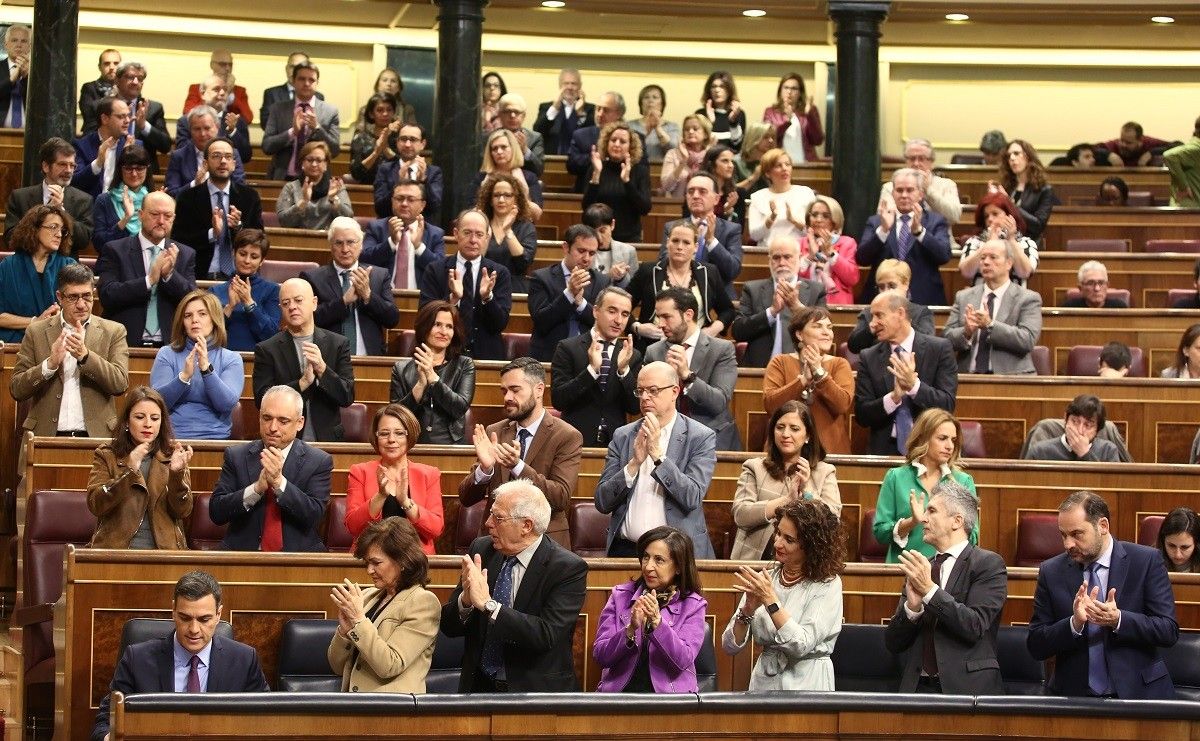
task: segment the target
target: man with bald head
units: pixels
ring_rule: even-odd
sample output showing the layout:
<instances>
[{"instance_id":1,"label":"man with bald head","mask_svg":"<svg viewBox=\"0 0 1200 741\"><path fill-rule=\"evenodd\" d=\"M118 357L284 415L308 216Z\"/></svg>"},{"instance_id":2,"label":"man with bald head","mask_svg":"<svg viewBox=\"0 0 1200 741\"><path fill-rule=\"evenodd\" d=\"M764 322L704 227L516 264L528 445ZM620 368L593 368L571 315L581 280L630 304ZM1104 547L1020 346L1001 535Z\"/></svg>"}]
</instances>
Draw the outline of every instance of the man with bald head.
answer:
<instances>
[{"instance_id":1,"label":"man with bald head","mask_svg":"<svg viewBox=\"0 0 1200 741\"><path fill-rule=\"evenodd\" d=\"M247 124L253 123L253 113L244 87L233 84L233 56L227 49L213 50L210 59L210 67L212 74L224 78L232 89L226 89L223 94L220 106L212 106L220 110L234 113ZM203 102L209 105L214 105L211 101L205 99L205 88L211 76L204 81L190 86L183 108L185 113Z\"/></svg>"},{"instance_id":2,"label":"man with bald head","mask_svg":"<svg viewBox=\"0 0 1200 741\"><path fill-rule=\"evenodd\" d=\"M139 215L141 228L138 234L107 243L102 249L96 265L99 297L106 317L125 326L129 344L135 347L158 347L171 342L171 329L177 304L189 292L196 289L195 269L196 253L190 246L169 238L175 217L175 203L167 193L153 192L144 197Z\"/></svg>"},{"instance_id":3,"label":"man with bald head","mask_svg":"<svg viewBox=\"0 0 1200 741\"><path fill-rule=\"evenodd\" d=\"M885 291L877 296L870 304L871 318L870 327L879 342L860 353L855 393L855 421L870 430L867 453L874 455L904 454L913 423L926 408L937 407L953 412L955 406L958 374L950 341L939 337L915 332L908 313L908 299L899 291Z\"/></svg>"},{"instance_id":4,"label":"man with bald head","mask_svg":"<svg viewBox=\"0 0 1200 741\"><path fill-rule=\"evenodd\" d=\"M951 259L951 243L948 221L925 201L926 174L907 166L893 173L891 195L881 197L877 213L869 218L859 243L857 258L859 265L869 265L870 269L860 301L867 304L876 295L875 271L884 259L893 258L909 264L912 274L910 297L914 302L928 306L946 305L945 292L939 268Z\"/></svg>"},{"instance_id":5,"label":"man with bald head","mask_svg":"<svg viewBox=\"0 0 1200 741\"><path fill-rule=\"evenodd\" d=\"M231 140L243 164L249 162L253 155L248 129L248 124L241 114L229 107L227 94L231 77L215 73L208 76L199 84L200 100L196 105L186 109L177 122L175 142L176 149L185 145L193 138L188 117L197 106L207 106L215 112L216 136Z\"/></svg>"},{"instance_id":6,"label":"man with bald head","mask_svg":"<svg viewBox=\"0 0 1200 741\"><path fill-rule=\"evenodd\" d=\"M697 173L690 178L686 187L685 200L688 216L665 224L660 249L660 259L666 257L670 234L677 225L689 220L698 230L697 246L695 261L710 263L716 267L731 299L735 298L734 281L739 274L743 263L742 230L741 225L719 217L715 210L720 197L715 178L710 173Z\"/></svg>"},{"instance_id":7,"label":"man with bald head","mask_svg":"<svg viewBox=\"0 0 1200 741\"><path fill-rule=\"evenodd\" d=\"M560 71L558 78L558 93L553 100L540 103L537 117L533 129L544 137L546 151L552 154L567 154L575 131L595 124L596 109L594 104L586 102L586 96L582 88L581 75L578 70L567 68Z\"/></svg>"},{"instance_id":8,"label":"man with bald head","mask_svg":"<svg viewBox=\"0 0 1200 741\"><path fill-rule=\"evenodd\" d=\"M302 278L291 278L281 285L279 298L284 328L277 334L255 346L253 385L256 402L262 410L264 396L273 386L284 385L296 390L303 400L302 418L299 435L305 441L343 442L345 434L338 410L354 402L354 382L349 341L344 337L316 326L314 316L317 306L317 299L310 284Z\"/></svg>"},{"instance_id":9,"label":"man with bald head","mask_svg":"<svg viewBox=\"0 0 1200 741\"><path fill-rule=\"evenodd\" d=\"M715 558L714 550L706 528L703 503L716 463L716 432L678 412L676 406L680 391L680 379L675 369L665 361L644 364L638 374L636 392L643 418L617 429L609 445L604 470L594 495L598 512L612 514L608 534L608 555L614 557L638 557L636 543L644 533L655 527L667 525L680 529L693 539L696 558Z\"/></svg>"}]
</instances>

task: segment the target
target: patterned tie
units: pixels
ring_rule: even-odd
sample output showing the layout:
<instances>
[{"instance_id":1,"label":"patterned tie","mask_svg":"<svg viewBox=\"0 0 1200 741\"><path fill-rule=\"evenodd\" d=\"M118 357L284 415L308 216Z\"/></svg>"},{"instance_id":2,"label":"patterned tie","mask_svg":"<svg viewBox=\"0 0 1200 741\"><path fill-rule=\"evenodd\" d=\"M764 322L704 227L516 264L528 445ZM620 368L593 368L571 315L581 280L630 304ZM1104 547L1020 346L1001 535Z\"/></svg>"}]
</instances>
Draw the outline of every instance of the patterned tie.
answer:
<instances>
[{"instance_id":1,"label":"patterned tie","mask_svg":"<svg viewBox=\"0 0 1200 741\"><path fill-rule=\"evenodd\" d=\"M187 677L186 692L191 693L197 693L201 692L200 681L198 668L200 662L199 655L192 654L189 660L189 669Z\"/></svg>"},{"instance_id":2,"label":"patterned tie","mask_svg":"<svg viewBox=\"0 0 1200 741\"><path fill-rule=\"evenodd\" d=\"M408 260L412 248L407 226L402 229L395 257L395 262L393 268L393 289L410 289L409 281Z\"/></svg>"},{"instance_id":3,"label":"patterned tie","mask_svg":"<svg viewBox=\"0 0 1200 741\"><path fill-rule=\"evenodd\" d=\"M291 158L288 166L287 173L289 177L298 177L301 172L299 152L304 148L310 133L307 126L302 126L300 129L293 132L293 149ZM311 108L311 104L301 102L298 107L301 111L307 113Z\"/></svg>"},{"instance_id":4,"label":"patterned tie","mask_svg":"<svg viewBox=\"0 0 1200 741\"><path fill-rule=\"evenodd\" d=\"M611 352L612 344L605 340L602 344L602 360L598 375L597 381L602 394L605 392L609 379L611 368Z\"/></svg>"},{"instance_id":5,"label":"patterned tie","mask_svg":"<svg viewBox=\"0 0 1200 741\"><path fill-rule=\"evenodd\" d=\"M938 669L934 636L935 626L935 621L929 617L923 636L922 669L927 676L934 677L938 675ZM932 562L931 573L933 580L939 587L943 587L941 576L943 563L950 557L948 553L938 553Z\"/></svg>"},{"instance_id":6,"label":"patterned tie","mask_svg":"<svg viewBox=\"0 0 1200 741\"><path fill-rule=\"evenodd\" d=\"M901 261L905 261L911 247L913 239L910 226L911 214L905 214L900 217L900 223L897 242L898 242L898 251L897 258Z\"/></svg>"},{"instance_id":7,"label":"patterned tie","mask_svg":"<svg viewBox=\"0 0 1200 741\"><path fill-rule=\"evenodd\" d=\"M1111 687L1105 652L1105 641L1104 630L1101 626L1089 621L1086 625L1085 633L1088 644L1088 685L1091 692L1096 695L1111 694ZM1088 567L1087 576L1087 588L1089 595L1094 587L1100 588L1098 599L1102 601L1106 599L1098 572L1103 566L1098 562L1094 562Z\"/></svg>"},{"instance_id":8,"label":"patterned tie","mask_svg":"<svg viewBox=\"0 0 1200 741\"><path fill-rule=\"evenodd\" d=\"M485 674L492 679L497 679L504 670L503 646L494 629L495 625L489 622L481 662ZM503 607L510 607L512 602L513 568L517 561L515 557L510 556L505 559L496 580L491 597ZM488 616L483 616L484 620L488 620Z\"/></svg>"},{"instance_id":9,"label":"patterned tie","mask_svg":"<svg viewBox=\"0 0 1200 741\"><path fill-rule=\"evenodd\" d=\"M145 336L152 338L160 335L160 322L158 312L157 294L158 290L158 283L155 283L150 289L150 295L147 305L147 309L145 325ZM152 266L155 260L161 251L159 245L153 245L150 249L150 265Z\"/></svg>"},{"instance_id":10,"label":"patterned tie","mask_svg":"<svg viewBox=\"0 0 1200 741\"><path fill-rule=\"evenodd\" d=\"M268 487L265 496L265 515L262 534L260 542L260 550L264 552L280 552L283 548L282 520L281 513L273 487Z\"/></svg>"},{"instance_id":11,"label":"patterned tie","mask_svg":"<svg viewBox=\"0 0 1200 741\"><path fill-rule=\"evenodd\" d=\"M231 277L234 273L234 265L231 246L231 238L229 224L229 212L225 191L217 191L218 205L222 213L222 232L218 244L218 270L226 277Z\"/></svg>"},{"instance_id":12,"label":"patterned tie","mask_svg":"<svg viewBox=\"0 0 1200 741\"><path fill-rule=\"evenodd\" d=\"M906 394L896 409L893 417L896 430L897 451L902 455L906 454L908 438L913 426L912 401ZM893 352L902 357L905 352L904 347L897 345Z\"/></svg>"},{"instance_id":13,"label":"patterned tie","mask_svg":"<svg viewBox=\"0 0 1200 741\"><path fill-rule=\"evenodd\" d=\"M990 328L979 329L979 337L974 372L978 374L990 373L990 351L991 347L990 336ZM989 317L994 316L996 296L994 292L988 291L986 299L986 309Z\"/></svg>"},{"instance_id":14,"label":"patterned tie","mask_svg":"<svg viewBox=\"0 0 1200 741\"><path fill-rule=\"evenodd\" d=\"M11 90L11 127L17 129L23 129L23 123L24 85L25 79L21 78L14 83Z\"/></svg>"},{"instance_id":15,"label":"patterned tie","mask_svg":"<svg viewBox=\"0 0 1200 741\"><path fill-rule=\"evenodd\" d=\"M525 460L532 433L527 429L522 428L518 430L518 435L520 446L520 459Z\"/></svg>"},{"instance_id":16,"label":"patterned tie","mask_svg":"<svg viewBox=\"0 0 1200 741\"><path fill-rule=\"evenodd\" d=\"M349 342L353 354L357 347L356 311L354 305L350 305L346 318L342 321L342 334ZM350 290L350 269L341 271L341 286L343 295Z\"/></svg>"}]
</instances>

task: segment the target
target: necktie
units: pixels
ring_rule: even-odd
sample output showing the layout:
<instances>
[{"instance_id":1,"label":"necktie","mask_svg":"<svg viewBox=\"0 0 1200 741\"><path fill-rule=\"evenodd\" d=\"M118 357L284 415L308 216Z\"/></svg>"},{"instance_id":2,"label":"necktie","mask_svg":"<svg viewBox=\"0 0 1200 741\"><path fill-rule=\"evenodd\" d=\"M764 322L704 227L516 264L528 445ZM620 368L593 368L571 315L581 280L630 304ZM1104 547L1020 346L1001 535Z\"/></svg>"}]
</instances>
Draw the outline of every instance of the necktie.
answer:
<instances>
[{"instance_id":1,"label":"necktie","mask_svg":"<svg viewBox=\"0 0 1200 741\"><path fill-rule=\"evenodd\" d=\"M458 305L460 317L466 333L466 339L464 349L464 354L473 355L474 349L474 324L473 313L475 302L474 281L470 262L464 262L460 271L463 289L463 293Z\"/></svg>"},{"instance_id":2,"label":"necktie","mask_svg":"<svg viewBox=\"0 0 1200 741\"><path fill-rule=\"evenodd\" d=\"M499 678L504 669L503 647L502 642L496 635L494 629L495 625L489 623L484 645L481 663L484 671L488 676L494 679ZM505 559L496 580L491 597L504 607L511 607L512 597L513 576L512 572L517 559L510 556Z\"/></svg>"},{"instance_id":3,"label":"necktie","mask_svg":"<svg viewBox=\"0 0 1200 741\"><path fill-rule=\"evenodd\" d=\"M569 338L577 336L580 332L580 328L577 316L577 305L573 303L571 306L571 312L568 318L568 332L567 337ZM565 276L565 282L569 283L570 278L570 274L569 270Z\"/></svg>"},{"instance_id":4,"label":"necktie","mask_svg":"<svg viewBox=\"0 0 1200 741\"><path fill-rule=\"evenodd\" d=\"M24 79L20 78L12 87L11 92L11 127L18 129L23 128Z\"/></svg>"},{"instance_id":5,"label":"necktie","mask_svg":"<svg viewBox=\"0 0 1200 741\"><path fill-rule=\"evenodd\" d=\"M273 487L269 487L265 495L265 514L262 534L260 542L260 550L264 552L280 552L283 548L283 542L281 513Z\"/></svg>"},{"instance_id":6,"label":"necktie","mask_svg":"<svg viewBox=\"0 0 1200 741\"><path fill-rule=\"evenodd\" d=\"M900 224L898 234L898 251L897 258L902 261L906 260L907 255L911 247L913 239L910 226L911 214L905 214L900 217Z\"/></svg>"},{"instance_id":7,"label":"necktie","mask_svg":"<svg viewBox=\"0 0 1200 741\"><path fill-rule=\"evenodd\" d=\"M407 226L402 229L397 249L393 269L393 289L410 289L409 280L408 261L411 250L411 242L409 238Z\"/></svg>"},{"instance_id":8,"label":"necktie","mask_svg":"<svg viewBox=\"0 0 1200 741\"><path fill-rule=\"evenodd\" d=\"M127 132L130 135L136 137L138 133L136 129L137 121L137 114L138 106L140 103L140 98L136 98L128 102L130 117L130 121Z\"/></svg>"},{"instance_id":9,"label":"necktie","mask_svg":"<svg viewBox=\"0 0 1200 741\"><path fill-rule=\"evenodd\" d=\"M604 341L602 348L602 360L597 379L600 390L602 394L605 392L611 369L611 343Z\"/></svg>"},{"instance_id":10,"label":"necktie","mask_svg":"<svg viewBox=\"0 0 1200 741\"><path fill-rule=\"evenodd\" d=\"M979 335L974 372L982 374L991 372L990 365L990 328L979 329ZM986 299L986 309L989 317L994 316L996 296L994 292L988 291Z\"/></svg>"},{"instance_id":11,"label":"necktie","mask_svg":"<svg viewBox=\"0 0 1200 741\"><path fill-rule=\"evenodd\" d=\"M530 440L532 436L528 429L523 429L523 428L518 431L518 436L520 444L520 459L525 460Z\"/></svg>"},{"instance_id":12,"label":"necktie","mask_svg":"<svg viewBox=\"0 0 1200 741\"><path fill-rule=\"evenodd\" d=\"M218 205L222 213L222 232L218 244L218 270L225 276L231 276L235 273L231 246L231 238L229 224L229 213L225 191L217 191Z\"/></svg>"},{"instance_id":13,"label":"necktie","mask_svg":"<svg viewBox=\"0 0 1200 741\"><path fill-rule=\"evenodd\" d=\"M1088 621L1085 629L1088 645L1088 685L1091 692L1096 695L1110 694L1111 690L1105 652L1105 644L1104 629L1100 626ZM1089 595L1094 587L1100 587L1098 598L1103 601L1106 597L1099 576L1099 571L1102 567L1099 562L1094 562L1088 567L1087 588Z\"/></svg>"},{"instance_id":14,"label":"necktie","mask_svg":"<svg viewBox=\"0 0 1200 741\"><path fill-rule=\"evenodd\" d=\"M200 660L198 655L192 654L189 660L189 669L187 677L186 692L191 693L197 693L201 692L200 682L198 668Z\"/></svg>"},{"instance_id":15,"label":"necktie","mask_svg":"<svg viewBox=\"0 0 1200 741\"><path fill-rule=\"evenodd\" d=\"M896 430L897 451L902 455L906 454L907 440L913 426L912 401L906 394L895 411L893 417ZM903 347L898 345L894 350L895 354L903 356L905 351Z\"/></svg>"},{"instance_id":16,"label":"necktie","mask_svg":"<svg viewBox=\"0 0 1200 741\"><path fill-rule=\"evenodd\" d=\"M678 407L678 411L685 416L690 416L690 400L682 390L677 397ZM692 347L689 343L682 343L681 347L682 347L685 353Z\"/></svg>"},{"instance_id":17,"label":"necktie","mask_svg":"<svg viewBox=\"0 0 1200 741\"><path fill-rule=\"evenodd\" d=\"M349 308L348 314L342 323L342 335L347 338L352 349L357 349L356 313L355 306L352 304ZM345 270L341 272L341 286L343 294L350 290L350 270Z\"/></svg>"},{"instance_id":18,"label":"necktie","mask_svg":"<svg viewBox=\"0 0 1200 741\"><path fill-rule=\"evenodd\" d=\"M708 239L708 224L707 220L701 220L697 225L698 234L697 235L697 249L694 259L698 262L703 262L705 258Z\"/></svg>"},{"instance_id":19,"label":"necktie","mask_svg":"<svg viewBox=\"0 0 1200 741\"><path fill-rule=\"evenodd\" d=\"M302 126L300 129L293 132L293 150L287 173L289 177L297 177L301 172L299 157L299 153L307 143L307 139L310 133L307 126ZM299 108L301 111L307 113L311 108L310 103L300 103Z\"/></svg>"},{"instance_id":20,"label":"necktie","mask_svg":"<svg viewBox=\"0 0 1200 741\"><path fill-rule=\"evenodd\" d=\"M934 620L928 618L923 634L922 671L931 678L939 675L936 657L936 650L934 638L934 633L936 625ZM940 587L942 586L941 572L943 564L950 556L946 553L938 553L932 562L931 573L934 582Z\"/></svg>"},{"instance_id":21,"label":"necktie","mask_svg":"<svg viewBox=\"0 0 1200 741\"><path fill-rule=\"evenodd\" d=\"M158 306L157 299L158 283L155 283L150 289L150 295L147 305L147 309L145 325L145 335L152 338L160 335L160 322L158 314ZM152 265L162 249L157 245L150 247L150 265Z\"/></svg>"},{"instance_id":22,"label":"necktie","mask_svg":"<svg viewBox=\"0 0 1200 741\"><path fill-rule=\"evenodd\" d=\"M558 154L568 154L573 134L578 125L578 119L574 107L564 107L561 114L563 117L563 135L559 138L558 145Z\"/></svg>"}]
</instances>

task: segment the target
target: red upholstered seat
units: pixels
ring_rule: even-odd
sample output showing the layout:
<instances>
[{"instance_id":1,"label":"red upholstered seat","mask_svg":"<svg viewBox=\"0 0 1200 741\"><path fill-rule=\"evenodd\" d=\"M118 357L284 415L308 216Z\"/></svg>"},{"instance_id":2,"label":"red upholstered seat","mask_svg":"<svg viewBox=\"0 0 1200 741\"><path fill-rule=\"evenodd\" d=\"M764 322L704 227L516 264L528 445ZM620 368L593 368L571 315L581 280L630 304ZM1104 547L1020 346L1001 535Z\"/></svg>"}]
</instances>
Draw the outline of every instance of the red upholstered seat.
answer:
<instances>
[{"instance_id":1,"label":"red upholstered seat","mask_svg":"<svg viewBox=\"0 0 1200 741\"><path fill-rule=\"evenodd\" d=\"M504 332L502 335L506 356L510 360L529 356L530 341L531 335L526 333L514 333Z\"/></svg>"},{"instance_id":2,"label":"red upholstered seat","mask_svg":"<svg viewBox=\"0 0 1200 741\"><path fill-rule=\"evenodd\" d=\"M1030 356L1035 368L1037 375L1048 376L1053 374L1053 365L1049 348L1047 346L1035 345Z\"/></svg>"},{"instance_id":3,"label":"red upholstered seat","mask_svg":"<svg viewBox=\"0 0 1200 741\"><path fill-rule=\"evenodd\" d=\"M1132 247L1130 239L1084 239L1067 239L1065 248L1067 252L1130 252Z\"/></svg>"},{"instance_id":4,"label":"red upholstered seat","mask_svg":"<svg viewBox=\"0 0 1200 741\"><path fill-rule=\"evenodd\" d=\"M330 552L345 553L349 551L355 539L346 528L344 523L347 509L347 496L330 496L321 529L323 541Z\"/></svg>"},{"instance_id":5,"label":"red upholstered seat","mask_svg":"<svg viewBox=\"0 0 1200 741\"><path fill-rule=\"evenodd\" d=\"M607 556L607 532L610 522L611 516L597 511L593 501L573 502L568 511L568 522L573 552L584 558L598 558Z\"/></svg>"},{"instance_id":6,"label":"red upholstered seat","mask_svg":"<svg viewBox=\"0 0 1200 741\"><path fill-rule=\"evenodd\" d=\"M343 442L350 442L365 443L369 441L371 425L371 418L366 404L359 402L354 402L349 406L340 409L340 418L344 431L344 437Z\"/></svg>"},{"instance_id":7,"label":"red upholstered seat","mask_svg":"<svg viewBox=\"0 0 1200 741\"><path fill-rule=\"evenodd\" d=\"M227 525L217 525L212 522L209 515L209 508L211 493L207 492L195 492L194 496L193 509L188 525L187 540L189 549L205 551L219 550L227 529Z\"/></svg>"},{"instance_id":8,"label":"red upholstered seat","mask_svg":"<svg viewBox=\"0 0 1200 741\"><path fill-rule=\"evenodd\" d=\"M1152 547L1156 546L1159 534L1163 523L1165 519L1165 515L1144 515L1139 525L1137 535L1137 542L1142 545Z\"/></svg>"},{"instance_id":9,"label":"red upholstered seat","mask_svg":"<svg viewBox=\"0 0 1200 741\"><path fill-rule=\"evenodd\" d=\"M1145 252L1150 253L1178 252L1183 253L1200 253L1200 239L1158 239L1156 240L1147 240L1145 244Z\"/></svg>"},{"instance_id":10,"label":"red upholstered seat","mask_svg":"<svg viewBox=\"0 0 1200 741\"><path fill-rule=\"evenodd\" d=\"M471 543L479 534L486 516L487 501L484 500L468 507L460 507L456 521L456 529L454 542L456 554L466 554Z\"/></svg>"},{"instance_id":11,"label":"red upholstered seat","mask_svg":"<svg viewBox=\"0 0 1200 741\"><path fill-rule=\"evenodd\" d=\"M1071 348L1068 355L1067 368L1067 375L1074 376L1099 376L1098 367L1099 358L1102 347L1094 345L1078 345ZM1146 377L1147 373L1144 354L1140 347L1135 346L1130 347L1131 361L1128 376L1133 377Z\"/></svg>"},{"instance_id":12,"label":"red upholstered seat","mask_svg":"<svg viewBox=\"0 0 1200 741\"><path fill-rule=\"evenodd\" d=\"M859 554L859 560L863 562L883 562L886 556L887 548L876 541L873 531L875 512L874 507L863 511L860 523Z\"/></svg>"},{"instance_id":13,"label":"red upholstered seat","mask_svg":"<svg viewBox=\"0 0 1200 741\"><path fill-rule=\"evenodd\" d=\"M1063 552L1063 543L1058 527L1058 512L1022 510L1018 512L1016 537L1015 566L1022 567L1037 567L1045 560Z\"/></svg>"},{"instance_id":14,"label":"red upholstered seat","mask_svg":"<svg viewBox=\"0 0 1200 741\"><path fill-rule=\"evenodd\" d=\"M316 270L319 266L316 262L297 261L264 260L259 271L260 276L267 280L277 283L281 283L288 279L300 276L301 272L308 270Z\"/></svg>"},{"instance_id":15,"label":"red upholstered seat","mask_svg":"<svg viewBox=\"0 0 1200 741\"><path fill-rule=\"evenodd\" d=\"M982 424L978 421L970 420L960 420L963 438L962 445L962 456L972 458L988 458L984 440Z\"/></svg>"}]
</instances>

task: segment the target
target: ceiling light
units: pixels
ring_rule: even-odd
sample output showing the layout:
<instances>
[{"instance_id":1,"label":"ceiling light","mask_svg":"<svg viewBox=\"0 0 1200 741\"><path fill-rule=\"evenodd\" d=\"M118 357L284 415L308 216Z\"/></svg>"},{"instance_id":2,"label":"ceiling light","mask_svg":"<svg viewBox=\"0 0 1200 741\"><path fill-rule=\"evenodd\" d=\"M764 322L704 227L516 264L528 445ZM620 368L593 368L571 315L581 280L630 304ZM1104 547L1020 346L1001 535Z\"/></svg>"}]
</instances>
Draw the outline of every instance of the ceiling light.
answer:
<instances>
[{"instance_id":1,"label":"ceiling light","mask_svg":"<svg viewBox=\"0 0 1200 741\"><path fill-rule=\"evenodd\" d=\"M766 11L762 9L749 9L742 11L742 15L746 17L753 18L757 18L762 17L766 15Z\"/></svg>"},{"instance_id":2,"label":"ceiling light","mask_svg":"<svg viewBox=\"0 0 1200 741\"><path fill-rule=\"evenodd\" d=\"M544 0L541 2L541 6L547 8L561 8L565 7L566 3L562 0Z\"/></svg>"},{"instance_id":3,"label":"ceiling light","mask_svg":"<svg viewBox=\"0 0 1200 741\"><path fill-rule=\"evenodd\" d=\"M953 22L961 22L969 20L969 15L962 13L950 13L945 15L945 20Z\"/></svg>"},{"instance_id":4,"label":"ceiling light","mask_svg":"<svg viewBox=\"0 0 1200 741\"><path fill-rule=\"evenodd\" d=\"M1169 24L1174 23L1175 19L1169 16L1154 16L1150 19L1153 23L1160 24Z\"/></svg>"}]
</instances>

